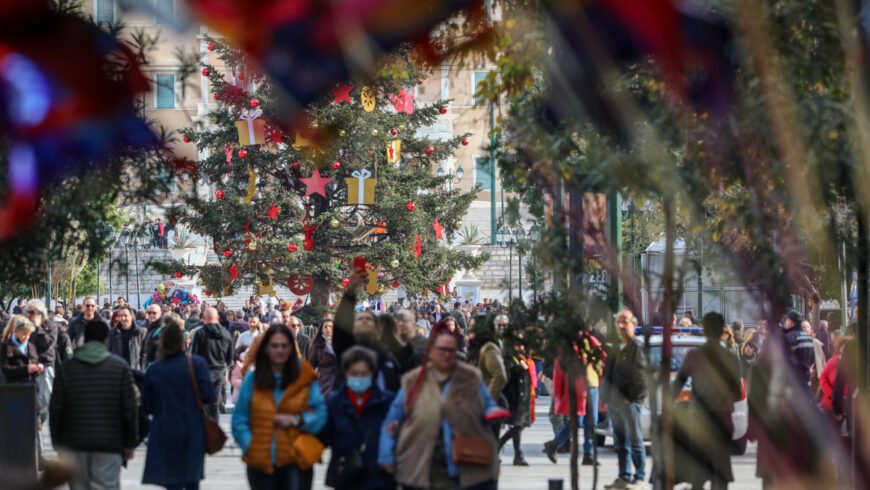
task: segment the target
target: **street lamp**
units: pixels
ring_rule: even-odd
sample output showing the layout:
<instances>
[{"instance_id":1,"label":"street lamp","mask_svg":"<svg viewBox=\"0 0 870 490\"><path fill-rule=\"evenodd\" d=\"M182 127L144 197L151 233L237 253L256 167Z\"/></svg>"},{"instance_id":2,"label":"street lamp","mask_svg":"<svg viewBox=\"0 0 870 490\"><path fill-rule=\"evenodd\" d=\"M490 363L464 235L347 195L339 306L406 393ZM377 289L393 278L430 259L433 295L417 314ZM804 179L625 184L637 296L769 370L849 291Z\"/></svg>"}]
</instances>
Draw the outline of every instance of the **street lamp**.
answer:
<instances>
[{"instance_id":1,"label":"street lamp","mask_svg":"<svg viewBox=\"0 0 870 490\"><path fill-rule=\"evenodd\" d=\"M512 230L506 227L501 227L496 234L496 240L498 245L502 248L509 248L509 293L508 304L512 303L512 253L513 249L517 244L516 238Z\"/></svg>"},{"instance_id":2,"label":"street lamp","mask_svg":"<svg viewBox=\"0 0 870 490\"><path fill-rule=\"evenodd\" d=\"M439 167L436 173L438 177L448 177L447 181L448 185L448 190L452 190L453 185L457 184L461 181L464 176L464 170L461 166L456 169L455 173L447 170L443 167Z\"/></svg>"}]
</instances>

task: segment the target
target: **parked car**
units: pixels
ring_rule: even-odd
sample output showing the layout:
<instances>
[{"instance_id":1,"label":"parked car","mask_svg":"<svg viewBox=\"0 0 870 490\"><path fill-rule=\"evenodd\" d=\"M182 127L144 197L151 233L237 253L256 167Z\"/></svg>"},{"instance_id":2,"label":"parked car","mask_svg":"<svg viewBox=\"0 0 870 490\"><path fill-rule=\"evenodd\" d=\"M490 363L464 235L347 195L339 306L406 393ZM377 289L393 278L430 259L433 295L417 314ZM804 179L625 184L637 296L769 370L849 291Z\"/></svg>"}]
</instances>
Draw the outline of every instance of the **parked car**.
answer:
<instances>
[{"instance_id":1,"label":"parked car","mask_svg":"<svg viewBox=\"0 0 870 490\"><path fill-rule=\"evenodd\" d=\"M745 380L741 380L741 397L735 404L732 419L734 430L732 434L733 450L734 454L742 455L746 452L748 425L748 406ZM691 350L702 346L707 340L702 336L676 334L672 338L671 378L674 378L681 367L687 353ZM650 336L649 345L649 366L657 371L661 364L662 354L662 335ZM644 400L641 416L642 429L645 441L650 441L652 421L650 416L649 397ZM604 437L612 437L612 428L608 421L603 421L598 424L596 432L599 436L599 445L603 445ZM685 385L679 400L687 403L691 396L691 377Z\"/></svg>"}]
</instances>

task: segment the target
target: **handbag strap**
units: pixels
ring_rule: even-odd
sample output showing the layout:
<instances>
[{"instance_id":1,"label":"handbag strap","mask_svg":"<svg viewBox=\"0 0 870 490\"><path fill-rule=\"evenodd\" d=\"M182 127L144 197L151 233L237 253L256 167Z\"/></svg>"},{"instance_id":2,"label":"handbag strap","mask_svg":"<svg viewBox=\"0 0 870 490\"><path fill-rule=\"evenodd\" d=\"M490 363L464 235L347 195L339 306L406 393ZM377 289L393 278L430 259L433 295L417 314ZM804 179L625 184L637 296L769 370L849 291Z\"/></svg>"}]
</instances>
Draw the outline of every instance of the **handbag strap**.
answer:
<instances>
[{"instance_id":1,"label":"handbag strap","mask_svg":"<svg viewBox=\"0 0 870 490\"><path fill-rule=\"evenodd\" d=\"M186 356L189 373L197 403L200 410L203 414L207 414L204 405L203 405L193 367L192 357Z\"/></svg>"}]
</instances>

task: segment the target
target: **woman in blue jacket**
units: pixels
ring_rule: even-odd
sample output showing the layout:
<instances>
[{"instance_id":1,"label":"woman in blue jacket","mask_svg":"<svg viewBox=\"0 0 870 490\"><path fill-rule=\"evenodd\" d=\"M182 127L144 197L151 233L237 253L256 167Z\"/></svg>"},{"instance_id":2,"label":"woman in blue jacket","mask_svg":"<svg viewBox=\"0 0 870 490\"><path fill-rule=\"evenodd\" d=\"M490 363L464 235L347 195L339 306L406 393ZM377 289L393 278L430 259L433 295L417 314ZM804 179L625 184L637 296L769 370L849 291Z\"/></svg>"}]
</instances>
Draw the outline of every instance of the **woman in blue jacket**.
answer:
<instances>
[{"instance_id":1,"label":"woman in blue jacket","mask_svg":"<svg viewBox=\"0 0 870 490\"><path fill-rule=\"evenodd\" d=\"M377 354L372 350L356 345L343 353L341 361L341 366L345 381L338 386L328 402L328 422L320 436L326 446L332 446L332 456L327 470L326 485L337 489L374 490L395 488L394 478L377 466L381 427L393 400L393 394L380 389L373 381L377 366ZM353 459L362 463L361 467L351 468Z\"/></svg>"},{"instance_id":2,"label":"woman in blue jacket","mask_svg":"<svg viewBox=\"0 0 870 490\"><path fill-rule=\"evenodd\" d=\"M194 356L189 360L184 351L183 320L174 313L164 316L164 324L158 344L158 360L151 364L145 375L143 391L143 410L153 417L150 425L149 440L142 483L159 485L171 490L197 490L204 475L205 443L204 420L194 393L188 362L192 362L195 378L204 406L217 399L206 362L202 357Z\"/></svg>"}]
</instances>

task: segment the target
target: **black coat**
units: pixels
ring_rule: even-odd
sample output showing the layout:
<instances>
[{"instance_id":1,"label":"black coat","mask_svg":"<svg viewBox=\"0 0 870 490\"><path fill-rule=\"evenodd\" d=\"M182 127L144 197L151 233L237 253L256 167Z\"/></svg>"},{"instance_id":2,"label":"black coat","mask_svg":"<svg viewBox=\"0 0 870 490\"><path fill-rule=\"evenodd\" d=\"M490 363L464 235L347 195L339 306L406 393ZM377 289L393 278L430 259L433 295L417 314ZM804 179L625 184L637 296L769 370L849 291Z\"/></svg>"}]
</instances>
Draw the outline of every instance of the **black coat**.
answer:
<instances>
[{"instance_id":1,"label":"black coat","mask_svg":"<svg viewBox=\"0 0 870 490\"><path fill-rule=\"evenodd\" d=\"M383 391L373 384L371 395L361 414L357 412L348 394L346 385L342 383L336 389L333 395L327 402L328 422L319 436L326 446L332 446L332 455L327 469L326 484L339 490L345 489L362 490L380 490L396 487L392 476L381 470L377 464L381 427L394 397L392 393ZM363 463L365 471L360 477L356 478L351 486L343 487L335 485L337 463L340 457L348 455L352 451L360 449L364 442Z\"/></svg>"},{"instance_id":2,"label":"black coat","mask_svg":"<svg viewBox=\"0 0 870 490\"><path fill-rule=\"evenodd\" d=\"M609 356L605 371L605 399L608 404L622 403L624 399L633 402L639 402L647 396L647 390L645 378L646 360L641 341L633 337L622 349L614 348L614 354Z\"/></svg>"},{"instance_id":3,"label":"black coat","mask_svg":"<svg viewBox=\"0 0 870 490\"><path fill-rule=\"evenodd\" d=\"M331 345L329 345L323 336L317 336L314 341L309 353L308 362L318 371L318 382L324 397L328 398L333 389L336 384L337 374L339 368L338 361Z\"/></svg>"},{"instance_id":4,"label":"black coat","mask_svg":"<svg viewBox=\"0 0 870 490\"><path fill-rule=\"evenodd\" d=\"M57 346L59 331L58 326L53 322L48 320L44 320L42 325L35 330L31 336L30 340L36 347L39 358L39 362L43 363L46 367L54 367L57 355Z\"/></svg>"},{"instance_id":5,"label":"black coat","mask_svg":"<svg viewBox=\"0 0 870 490\"><path fill-rule=\"evenodd\" d=\"M64 447L75 451L116 453L121 454L125 448L135 448L138 444L138 405L132 372L124 360L114 355L110 355L97 364L82 361L75 358L61 365L56 371L49 411L52 443L56 447Z\"/></svg>"},{"instance_id":6,"label":"black coat","mask_svg":"<svg viewBox=\"0 0 870 490\"><path fill-rule=\"evenodd\" d=\"M506 424L516 426L527 427L531 426L531 377L528 369L523 366L519 358L511 356L505 356L505 364L508 380L502 392L508 403L508 407L511 413L511 418Z\"/></svg>"},{"instance_id":7,"label":"black coat","mask_svg":"<svg viewBox=\"0 0 870 490\"><path fill-rule=\"evenodd\" d=\"M39 364L38 355L36 347L32 342L28 342L27 349L27 354L22 353L13 343L11 339L3 344L0 350L0 365L6 383L23 383L32 382L36 375L27 373L27 368L29 364Z\"/></svg>"},{"instance_id":8,"label":"black coat","mask_svg":"<svg viewBox=\"0 0 870 490\"><path fill-rule=\"evenodd\" d=\"M147 334L146 329L138 327L134 324L130 327L135 330L135 334L128 341L129 358L124 357L124 335L121 327L115 327L110 331L109 340L109 351L128 362L130 367L135 370L143 371L146 365L145 360L145 342Z\"/></svg>"},{"instance_id":9,"label":"black coat","mask_svg":"<svg viewBox=\"0 0 870 490\"><path fill-rule=\"evenodd\" d=\"M228 330L217 324L207 324L197 330L193 337L190 349L191 354L201 356L206 362L210 370L214 372L218 371L225 370L233 363L234 355L234 346Z\"/></svg>"}]
</instances>

